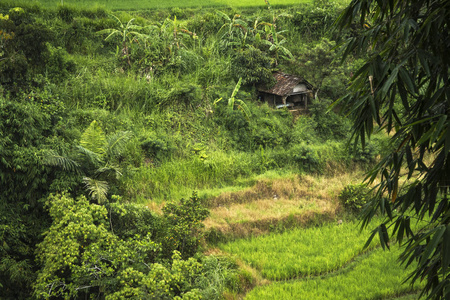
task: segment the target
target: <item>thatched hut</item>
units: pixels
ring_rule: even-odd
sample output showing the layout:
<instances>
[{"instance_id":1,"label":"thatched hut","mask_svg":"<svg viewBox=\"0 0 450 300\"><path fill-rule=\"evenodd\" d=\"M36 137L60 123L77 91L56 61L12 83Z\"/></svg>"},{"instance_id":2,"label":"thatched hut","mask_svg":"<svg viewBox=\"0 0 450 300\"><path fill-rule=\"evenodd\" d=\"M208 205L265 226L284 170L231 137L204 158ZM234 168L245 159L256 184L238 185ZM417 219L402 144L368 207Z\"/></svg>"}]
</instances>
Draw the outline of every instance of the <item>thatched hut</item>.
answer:
<instances>
[{"instance_id":1,"label":"thatched hut","mask_svg":"<svg viewBox=\"0 0 450 300\"><path fill-rule=\"evenodd\" d=\"M262 100L272 106L279 108L283 107L305 109L307 108L314 96L313 91L313 86L304 79L298 76L286 74L282 72L277 72L273 74L276 80L276 84L269 90L260 89L259 92Z\"/></svg>"}]
</instances>

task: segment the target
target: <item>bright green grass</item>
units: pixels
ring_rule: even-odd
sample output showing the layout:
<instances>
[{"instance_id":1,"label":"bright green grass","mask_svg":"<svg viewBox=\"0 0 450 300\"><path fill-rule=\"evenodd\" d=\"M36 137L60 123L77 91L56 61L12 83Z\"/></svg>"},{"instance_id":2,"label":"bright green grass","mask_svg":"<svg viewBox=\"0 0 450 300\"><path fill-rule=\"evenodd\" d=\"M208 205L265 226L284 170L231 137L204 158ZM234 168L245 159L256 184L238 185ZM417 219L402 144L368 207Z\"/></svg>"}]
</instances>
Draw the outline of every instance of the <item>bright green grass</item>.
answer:
<instances>
[{"instance_id":1,"label":"bright green grass","mask_svg":"<svg viewBox=\"0 0 450 300\"><path fill-rule=\"evenodd\" d=\"M393 247L392 251L385 251L378 249L367 255L367 257L360 257L350 266L342 272L322 277L308 278L300 281L280 282L256 288L247 294L246 299L250 300L255 299L261 300L266 299L344 299L348 300L355 299L383 299L400 295L413 290L410 285L402 283L409 271L400 266L397 261L397 257L402 250L397 247Z\"/></svg>"},{"instance_id":2,"label":"bright green grass","mask_svg":"<svg viewBox=\"0 0 450 300\"><path fill-rule=\"evenodd\" d=\"M356 222L345 222L341 225L329 224L319 227L305 229L300 228L280 234L272 234L244 240L238 240L219 246L222 250L236 255L261 272L264 277L273 280L283 280L303 276L322 274L336 270L348 263L355 257L363 252L363 247L369 235L369 228L360 232ZM376 245L374 240L372 246Z\"/></svg>"},{"instance_id":3,"label":"bright green grass","mask_svg":"<svg viewBox=\"0 0 450 300\"><path fill-rule=\"evenodd\" d=\"M222 6L241 7L253 7L257 6L266 7L264 0L193 0L189 1L171 0L159 1L161 0L99 0L95 1L85 0L63 0L64 5L65 4L73 5L79 7L91 7L97 5L104 6L109 9L114 10L132 10L155 9L178 7L218 7ZM300 3L304 3L311 2L311 0L271 0L270 2L272 6L285 5L296 5ZM46 7L54 7L62 3L62 0L36 0Z\"/></svg>"}]
</instances>

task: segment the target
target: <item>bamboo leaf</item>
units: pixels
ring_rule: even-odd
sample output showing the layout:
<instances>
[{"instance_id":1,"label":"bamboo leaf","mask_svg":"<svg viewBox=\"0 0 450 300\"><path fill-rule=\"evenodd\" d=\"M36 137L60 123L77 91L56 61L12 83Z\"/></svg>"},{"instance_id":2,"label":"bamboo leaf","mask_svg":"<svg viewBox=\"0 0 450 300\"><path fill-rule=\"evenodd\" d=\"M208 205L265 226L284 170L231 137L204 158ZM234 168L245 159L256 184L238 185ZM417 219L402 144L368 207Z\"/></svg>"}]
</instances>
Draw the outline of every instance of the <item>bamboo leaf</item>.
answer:
<instances>
[{"instance_id":1,"label":"bamboo leaf","mask_svg":"<svg viewBox=\"0 0 450 300\"><path fill-rule=\"evenodd\" d=\"M441 225L430 231L430 236L433 232L434 233L433 237L429 243L427 243L427 244L422 255L421 254L420 262L420 266L422 266L425 264L432 253L437 250L437 245L441 242L441 238L442 238L447 228L443 225Z\"/></svg>"}]
</instances>

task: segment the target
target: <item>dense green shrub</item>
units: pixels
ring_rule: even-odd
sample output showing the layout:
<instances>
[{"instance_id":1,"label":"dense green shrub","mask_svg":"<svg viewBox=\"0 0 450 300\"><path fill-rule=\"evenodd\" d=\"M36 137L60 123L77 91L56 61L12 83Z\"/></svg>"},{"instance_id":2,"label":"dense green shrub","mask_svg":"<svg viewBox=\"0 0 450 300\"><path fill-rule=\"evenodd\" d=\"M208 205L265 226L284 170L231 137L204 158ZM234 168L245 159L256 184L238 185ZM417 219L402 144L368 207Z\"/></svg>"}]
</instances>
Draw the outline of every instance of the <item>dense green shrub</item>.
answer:
<instances>
[{"instance_id":1,"label":"dense green shrub","mask_svg":"<svg viewBox=\"0 0 450 300\"><path fill-rule=\"evenodd\" d=\"M142 236L149 234L152 239L157 236L160 231L164 230L161 226L161 218L146 207L142 205L130 203L121 203L122 198L118 196L113 196L110 204L106 205L106 207L109 211L109 219L112 232L123 239L132 238L137 235Z\"/></svg>"},{"instance_id":2,"label":"dense green shrub","mask_svg":"<svg viewBox=\"0 0 450 300\"><path fill-rule=\"evenodd\" d=\"M68 5L59 5L57 9L57 14L58 18L59 18L65 22L69 23L72 22L77 13L75 10L75 7L72 7Z\"/></svg>"},{"instance_id":3,"label":"dense green shrub","mask_svg":"<svg viewBox=\"0 0 450 300\"><path fill-rule=\"evenodd\" d=\"M199 35L208 36L217 33L223 24L222 18L216 13L209 12L204 14L196 14L188 20L187 25L188 28Z\"/></svg>"},{"instance_id":4,"label":"dense green shrub","mask_svg":"<svg viewBox=\"0 0 450 300\"><path fill-rule=\"evenodd\" d=\"M362 183L358 184L350 184L345 187L341 192L338 197L342 205L347 209L353 212L359 212L363 207L370 199L371 195L371 189L365 184Z\"/></svg>"},{"instance_id":5,"label":"dense green shrub","mask_svg":"<svg viewBox=\"0 0 450 300\"><path fill-rule=\"evenodd\" d=\"M290 28L303 36L312 40L317 39L325 35L329 34L333 27L334 22L337 18L343 8L337 1L314 1L314 3L301 5L295 9L292 14L293 17L285 20Z\"/></svg>"},{"instance_id":6,"label":"dense green shrub","mask_svg":"<svg viewBox=\"0 0 450 300\"><path fill-rule=\"evenodd\" d=\"M46 62L45 55L48 52L46 43L52 39L52 33L46 26L36 21L34 17L28 12L22 8L18 7L9 10L8 14L4 17L0 18L0 27L2 31L0 38L2 48L0 58L0 84L6 86L15 91L19 88L29 86L32 73L42 71L42 67L44 67Z\"/></svg>"},{"instance_id":7,"label":"dense green shrub","mask_svg":"<svg viewBox=\"0 0 450 300\"><path fill-rule=\"evenodd\" d=\"M141 146L145 153L147 157L159 161L167 160L171 158L176 149L175 145L172 139L171 139L166 135L162 134L158 134L154 132L150 132L149 134L141 137Z\"/></svg>"},{"instance_id":8,"label":"dense green shrub","mask_svg":"<svg viewBox=\"0 0 450 300\"><path fill-rule=\"evenodd\" d=\"M164 237L162 240L162 244L167 254L171 253L174 250L180 251L183 257L191 257L196 253L203 234L201 230L205 225L201 222L209 215L209 211L201 205L201 201L195 192L189 199L182 199L178 202L169 202L164 206L163 211L166 224L164 225L165 231Z\"/></svg>"},{"instance_id":9,"label":"dense green shrub","mask_svg":"<svg viewBox=\"0 0 450 300\"><path fill-rule=\"evenodd\" d=\"M289 152L292 157L294 163L296 163L299 169L309 171L316 172L320 171L320 166L323 162L320 159L319 155L317 151L313 146L309 145L304 142L299 144L292 147Z\"/></svg>"},{"instance_id":10,"label":"dense green shrub","mask_svg":"<svg viewBox=\"0 0 450 300\"><path fill-rule=\"evenodd\" d=\"M276 82L272 74L272 66L274 63L273 59L272 59L260 50L250 45L248 48L238 51L234 56L232 60L232 72L236 80L242 77L242 83L245 85L255 85L269 88Z\"/></svg>"},{"instance_id":11,"label":"dense green shrub","mask_svg":"<svg viewBox=\"0 0 450 300\"><path fill-rule=\"evenodd\" d=\"M67 51L61 47L54 48L51 44L47 44L48 53L46 58L47 64L45 70L48 79L54 81L58 80L59 81L64 80L68 75L76 70L76 65L74 61L68 55Z\"/></svg>"},{"instance_id":12,"label":"dense green shrub","mask_svg":"<svg viewBox=\"0 0 450 300\"><path fill-rule=\"evenodd\" d=\"M337 114L332 110L329 109L329 105L331 104L331 101L326 99L321 99L314 102L310 109L311 112L311 116L315 123L315 129L319 136L323 139L330 139L341 140L347 137L350 130L350 124L348 120Z\"/></svg>"},{"instance_id":13,"label":"dense green shrub","mask_svg":"<svg viewBox=\"0 0 450 300\"><path fill-rule=\"evenodd\" d=\"M159 245L151 240L149 234L141 235L137 233L129 237L122 231L125 237L121 238L108 229L111 225L108 221L108 213L105 207L90 203L83 197L74 199L64 194L49 197L46 202L50 214L53 220L52 224L46 232L43 241L37 246L37 257L41 265L36 281L33 286L35 295L40 298L60 297L67 298L104 297L110 299L136 298L141 297L157 299L172 299L177 296L191 295L192 299L197 299L199 291L195 289L195 281L201 273L201 264L194 259L182 260L180 254L175 251L167 264L157 263L157 255L161 249ZM126 215L126 209L120 209Z\"/></svg>"}]
</instances>

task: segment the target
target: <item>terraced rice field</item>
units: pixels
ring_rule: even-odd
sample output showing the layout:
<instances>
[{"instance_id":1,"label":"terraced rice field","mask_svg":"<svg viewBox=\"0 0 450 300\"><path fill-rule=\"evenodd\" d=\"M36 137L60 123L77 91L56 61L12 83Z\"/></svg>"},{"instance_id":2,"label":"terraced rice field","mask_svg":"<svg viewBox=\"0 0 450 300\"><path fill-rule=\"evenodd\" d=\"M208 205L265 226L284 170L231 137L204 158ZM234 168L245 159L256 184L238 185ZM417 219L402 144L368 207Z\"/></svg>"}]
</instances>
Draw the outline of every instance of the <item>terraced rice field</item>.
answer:
<instances>
[{"instance_id":1,"label":"terraced rice field","mask_svg":"<svg viewBox=\"0 0 450 300\"><path fill-rule=\"evenodd\" d=\"M257 287L248 293L244 299L387 299L401 297L407 295L405 299L415 299L416 295L408 296L407 294L417 292L420 286L412 286L408 284L402 284L412 267L406 270L398 263L397 258L402 249L396 245L392 245L391 251L383 251L374 240L367 250L362 250L370 230L360 232L356 222L339 222L318 227L304 228L299 228L280 234L273 234L247 239L242 239L219 245L220 249L237 257L256 270L265 278L271 280L269 284Z\"/></svg>"}]
</instances>

